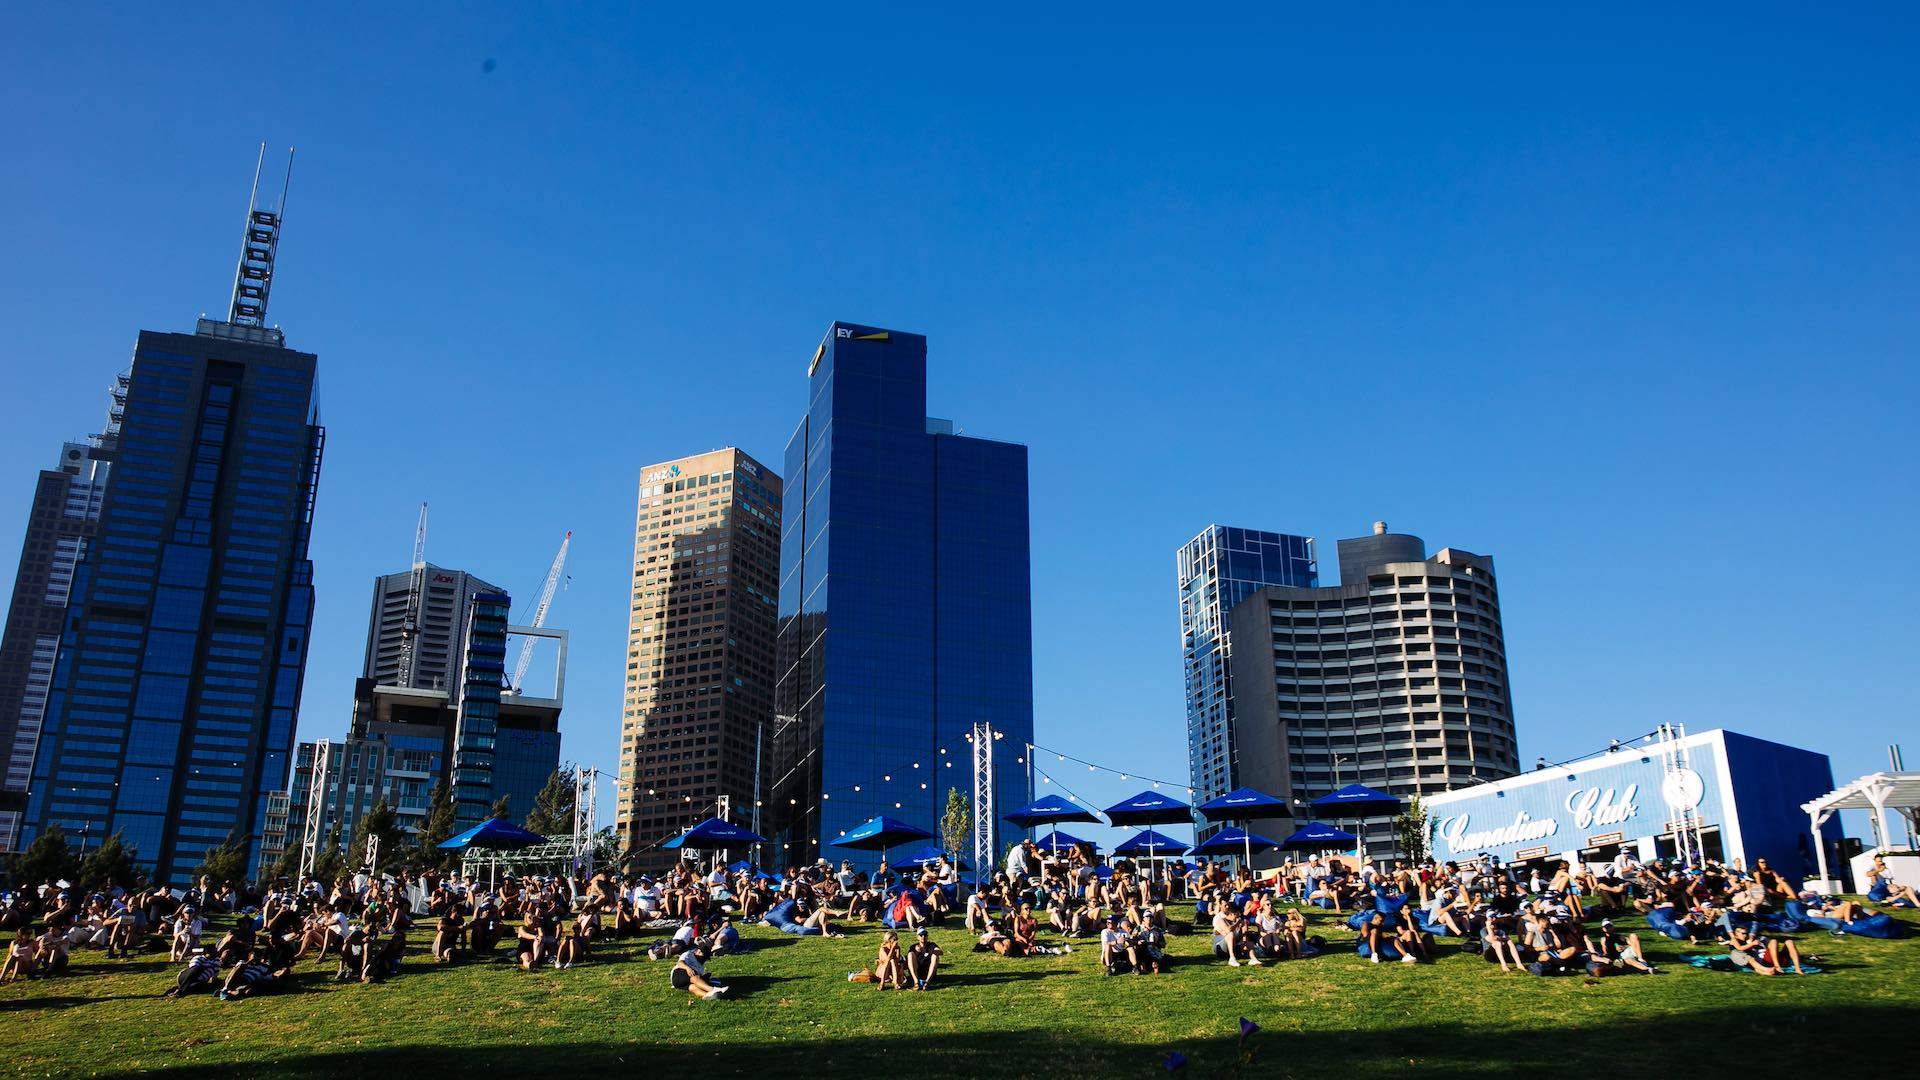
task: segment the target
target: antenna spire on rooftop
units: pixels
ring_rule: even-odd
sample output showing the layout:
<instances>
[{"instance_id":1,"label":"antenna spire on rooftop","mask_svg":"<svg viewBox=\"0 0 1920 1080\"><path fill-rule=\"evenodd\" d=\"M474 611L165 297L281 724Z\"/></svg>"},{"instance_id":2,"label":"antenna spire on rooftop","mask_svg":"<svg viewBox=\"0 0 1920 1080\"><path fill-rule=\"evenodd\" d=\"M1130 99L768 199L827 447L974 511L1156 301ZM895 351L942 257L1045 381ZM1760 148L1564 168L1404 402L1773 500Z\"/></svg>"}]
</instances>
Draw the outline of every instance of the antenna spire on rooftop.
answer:
<instances>
[{"instance_id":1,"label":"antenna spire on rooftop","mask_svg":"<svg viewBox=\"0 0 1920 1080\"><path fill-rule=\"evenodd\" d=\"M289 192L294 150L290 147L282 195L274 210L263 209L258 204L258 191L266 144L261 143L244 226L243 243L235 274L229 322L239 326L264 327L285 206Z\"/></svg>"}]
</instances>

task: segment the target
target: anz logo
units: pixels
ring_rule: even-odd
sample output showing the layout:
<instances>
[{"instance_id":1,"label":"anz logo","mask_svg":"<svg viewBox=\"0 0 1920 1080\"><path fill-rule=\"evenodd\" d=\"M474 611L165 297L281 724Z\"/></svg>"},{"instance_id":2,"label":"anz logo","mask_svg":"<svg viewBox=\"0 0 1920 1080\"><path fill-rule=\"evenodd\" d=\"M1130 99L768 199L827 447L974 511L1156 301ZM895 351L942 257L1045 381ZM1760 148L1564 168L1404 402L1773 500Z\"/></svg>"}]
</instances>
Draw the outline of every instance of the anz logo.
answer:
<instances>
[{"instance_id":1,"label":"anz logo","mask_svg":"<svg viewBox=\"0 0 1920 1080\"><path fill-rule=\"evenodd\" d=\"M673 465L666 468L658 469L646 474L642 478L642 483L650 483L658 481L677 479L681 474L681 468L677 465Z\"/></svg>"}]
</instances>

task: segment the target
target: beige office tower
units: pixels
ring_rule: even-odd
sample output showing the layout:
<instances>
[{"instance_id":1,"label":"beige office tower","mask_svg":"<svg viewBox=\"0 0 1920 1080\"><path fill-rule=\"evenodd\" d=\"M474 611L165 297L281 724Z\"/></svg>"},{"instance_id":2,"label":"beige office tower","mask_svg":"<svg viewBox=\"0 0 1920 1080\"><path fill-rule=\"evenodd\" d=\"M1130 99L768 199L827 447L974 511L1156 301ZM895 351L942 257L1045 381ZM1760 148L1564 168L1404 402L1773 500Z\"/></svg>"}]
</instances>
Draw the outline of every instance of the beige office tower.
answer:
<instances>
[{"instance_id":1,"label":"beige office tower","mask_svg":"<svg viewBox=\"0 0 1920 1080\"><path fill-rule=\"evenodd\" d=\"M659 845L687 826L713 815L724 798L734 823L752 828L757 818L771 733L775 621L778 584L782 483L779 476L743 452L730 448L647 466L640 472L616 817L617 835L644 868L670 864L674 855Z\"/></svg>"}]
</instances>

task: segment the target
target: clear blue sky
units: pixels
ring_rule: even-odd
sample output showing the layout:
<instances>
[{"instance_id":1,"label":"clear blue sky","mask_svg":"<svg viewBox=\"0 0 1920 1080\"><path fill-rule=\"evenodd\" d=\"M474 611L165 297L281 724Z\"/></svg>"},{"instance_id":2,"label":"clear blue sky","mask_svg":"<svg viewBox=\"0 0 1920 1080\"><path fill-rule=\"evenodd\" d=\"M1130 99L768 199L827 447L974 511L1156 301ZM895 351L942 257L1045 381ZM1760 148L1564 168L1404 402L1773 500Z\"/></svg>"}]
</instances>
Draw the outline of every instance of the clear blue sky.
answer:
<instances>
[{"instance_id":1,"label":"clear blue sky","mask_svg":"<svg viewBox=\"0 0 1920 1080\"><path fill-rule=\"evenodd\" d=\"M321 600L300 736L340 737L362 651L370 578L405 566L418 502L432 501L431 559L490 576L530 600L564 530L576 531L571 583L552 619L575 632L565 755L614 767L636 472L641 464L734 443L774 464L803 406L805 361L831 318L919 331L930 337L930 412L1032 448L1036 722L1041 741L1153 775L1185 775L1172 552L1209 521L1316 535L1331 578L1333 541L1376 520L1498 559L1523 759L1563 758L1676 719L1827 750L1841 779L1883 765L1886 742L1914 738L1916 463L1920 26L1905 4L1838 15L1743 4L1688 17L1380 8L1341 14L1023 6L926 21L892 4L840 15L783 6L718 22L672 12L459 7L292 13L257 4L222 10L11 8L0 20L0 250L5 422L0 425L0 586L9 583L34 474L66 439L99 429L107 387L141 328L178 329L224 307L256 143L300 146L272 318L321 359L328 446L314 547ZM1137 788L1111 777L1075 787L1103 805Z\"/></svg>"}]
</instances>

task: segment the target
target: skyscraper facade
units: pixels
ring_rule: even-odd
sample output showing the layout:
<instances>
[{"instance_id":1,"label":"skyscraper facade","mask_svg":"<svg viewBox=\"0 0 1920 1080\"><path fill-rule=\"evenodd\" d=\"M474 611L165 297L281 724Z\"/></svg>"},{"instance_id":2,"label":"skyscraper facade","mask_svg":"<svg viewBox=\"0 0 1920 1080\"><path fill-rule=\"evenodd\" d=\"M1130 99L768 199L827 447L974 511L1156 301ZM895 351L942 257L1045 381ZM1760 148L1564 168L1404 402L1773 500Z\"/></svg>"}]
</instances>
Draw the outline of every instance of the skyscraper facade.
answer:
<instances>
[{"instance_id":1,"label":"skyscraper facade","mask_svg":"<svg viewBox=\"0 0 1920 1080\"><path fill-rule=\"evenodd\" d=\"M776 583L782 478L740 450L729 448L647 466L641 471L635 533L631 604L615 832L643 866L672 861L657 845L682 828L712 814L717 800L725 796L737 824L757 822L766 779L766 728L772 717Z\"/></svg>"},{"instance_id":2,"label":"skyscraper facade","mask_svg":"<svg viewBox=\"0 0 1920 1080\"><path fill-rule=\"evenodd\" d=\"M286 782L313 608L312 567L307 554L323 444L316 399L316 357L285 347L281 333L248 314L240 323L201 319L194 334L142 332L137 340L121 423L95 451L113 464L94 539L76 572L26 813L28 835L51 824L95 841L117 830L160 879L185 880L209 848L236 834L256 845L265 821L267 794Z\"/></svg>"},{"instance_id":3,"label":"skyscraper facade","mask_svg":"<svg viewBox=\"0 0 1920 1080\"><path fill-rule=\"evenodd\" d=\"M1245 597L1266 586L1312 587L1318 583L1314 544L1311 538L1211 524L1178 551L1176 562L1182 660L1188 736L1189 774L1196 802L1208 800L1242 786L1235 765L1231 671L1231 636L1225 615Z\"/></svg>"},{"instance_id":4,"label":"skyscraper facade","mask_svg":"<svg viewBox=\"0 0 1920 1080\"><path fill-rule=\"evenodd\" d=\"M977 721L993 726L996 811L1005 813L1032 798L1025 759L1033 728L1027 450L1021 445L970 437L926 415L926 340L921 335L835 322L808 365L809 407L786 448L788 496L782 519L773 798L776 849L768 857L782 866L821 857L863 857L829 845L870 817L884 814L936 832L949 788L971 798L968 737Z\"/></svg>"},{"instance_id":5,"label":"skyscraper facade","mask_svg":"<svg viewBox=\"0 0 1920 1080\"><path fill-rule=\"evenodd\" d=\"M38 478L0 649L0 853L15 849L33 764L43 727L73 576L98 520L110 464L95 456L93 443L66 443L55 468L43 470Z\"/></svg>"},{"instance_id":6,"label":"skyscraper facade","mask_svg":"<svg viewBox=\"0 0 1920 1080\"><path fill-rule=\"evenodd\" d=\"M376 578L362 675L379 685L423 689L449 689L458 682L469 617L476 596L505 591L469 573L428 564L422 569L419 600L413 599L413 571L383 575ZM412 644L411 671L402 672L410 620L418 618Z\"/></svg>"},{"instance_id":7,"label":"skyscraper facade","mask_svg":"<svg viewBox=\"0 0 1920 1080\"><path fill-rule=\"evenodd\" d=\"M1417 536L1390 533L1381 522L1370 536L1339 542L1340 586L1309 588L1266 587L1245 598L1229 614L1236 704L1234 722L1241 782L1285 798L1308 801L1355 782L1405 798L1515 774L1518 758L1497 584L1491 558L1451 548L1429 557ZM1391 819L1341 823L1345 829L1361 828L1368 850L1380 855L1396 848Z\"/></svg>"}]
</instances>

